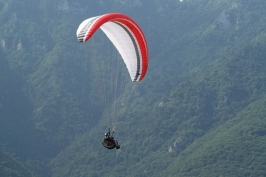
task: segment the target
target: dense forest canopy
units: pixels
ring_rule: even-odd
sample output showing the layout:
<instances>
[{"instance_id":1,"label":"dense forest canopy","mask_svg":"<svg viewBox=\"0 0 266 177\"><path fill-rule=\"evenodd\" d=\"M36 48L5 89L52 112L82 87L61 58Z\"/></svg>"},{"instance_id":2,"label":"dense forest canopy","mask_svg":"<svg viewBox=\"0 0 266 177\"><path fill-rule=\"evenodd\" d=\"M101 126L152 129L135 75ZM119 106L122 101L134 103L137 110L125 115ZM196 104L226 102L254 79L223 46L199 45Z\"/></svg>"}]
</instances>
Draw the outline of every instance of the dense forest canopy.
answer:
<instances>
[{"instance_id":1,"label":"dense forest canopy","mask_svg":"<svg viewBox=\"0 0 266 177\"><path fill-rule=\"evenodd\" d=\"M83 0L76 1L64 0L55 1L51 0L0 0L0 168L0 176L111 176L260 176L266 176L265 127L266 59L266 17L265 12L266 2L259 0L203 0L199 1L189 0L161 0L151 1L133 0L100 1L90 2ZM77 43L76 30L81 22L90 17L104 14L110 12L120 12L132 17L140 26L145 34L149 49L149 68L146 76L139 84L125 80L126 70L115 49L102 32L98 30L88 43ZM109 151L101 146L101 141L109 125L106 116L109 114L114 114L115 136L121 145L121 149ZM112 89L102 89L106 86L115 84L106 78L110 75L109 68L115 65L110 58L118 59L118 65L122 68L119 72L119 86L113 99L108 102L104 98L112 94ZM109 112L115 103L115 112Z\"/></svg>"}]
</instances>

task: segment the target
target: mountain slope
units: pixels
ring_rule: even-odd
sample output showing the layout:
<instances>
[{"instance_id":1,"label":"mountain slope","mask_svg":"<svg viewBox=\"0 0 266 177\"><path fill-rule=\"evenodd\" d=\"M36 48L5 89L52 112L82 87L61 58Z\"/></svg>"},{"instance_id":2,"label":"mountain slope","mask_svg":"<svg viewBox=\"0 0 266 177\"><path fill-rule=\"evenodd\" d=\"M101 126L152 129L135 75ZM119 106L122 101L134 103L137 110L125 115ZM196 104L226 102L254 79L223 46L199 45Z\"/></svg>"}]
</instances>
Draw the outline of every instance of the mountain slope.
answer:
<instances>
[{"instance_id":1,"label":"mountain slope","mask_svg":"<svg viewBox=\"0 0 266 177\"><path fill-rule=\"evenodd\" d=\"M0 151L0 176L7 177L24 177L28 176L29 177L37 177L37 175L35 174L30 170L22 164L13 158L8 154L2 151Z\"/></svg>"},{"instance_id":2,"label":"mountain slope","mask_svg":"<svg viewBox=\"0 0 266 177\"><path fill-rule=\"evenodd\" d=\"M149 72L146 79L132 90L129 88L129 95L124 101L125 107L120 107L119 118L119 127L116 135L121 143L121 150L117 152L111 152L100 149L101 145L99 141L102 137L104 126L101 124L77 142L74 143L61 153L52 161L51 166L57 166L53 171L54 176L75 175L82 173L101 176L108 173L112 176L157 176L162 176L161 171L165 173L169 170L169 175L177 174L171 170L171 165L180 154L195 141L206 133L233 118L247 106L265 94L265 45L265 33L255 26L265 26L264 17L262 8L257 9L258 5L266 5L262 2L238 2L212 1L196 2L188 1L179 7L172 20L164 23L176 27L172 32L168 27L167 34L162 28L161 30L164 35L165 47L160 48L154 58L151 58ZM253 21L254 33L244 30L249 24L253 13L261 17ZM177 20L184 15L191 17L184 20ZM110 163L105 157L110 157L114 163ZM193 27L192 23L195 19L199 20ZM178 22L185 25L174 26ZM78 164L81 169L74 168ZM72 152L79 152L73 156ZM64 166L70 167L67 171ZM206 6L210 11L205 11ZM182 35L187 37L182 39ZM236 22L239 17L239 23Z\"/></svg>"},{"instance_id":3,"label":"mountain slope","mask_svg":"<svg viewBox=\"0 0 266 177\"><path fill-rule=\"evenodd\" d=\"M216 129L211 131L191 144L187 149L183 151L171 165L165 171L164 175L169 174L166 176L246 176L265 176L266 174L265 170L266 164L265 160L266 156L266 138L266 122L265 124L266 113L265 109L266 103L266 97L256 101L243 110L232 119ZM172 175L177 174L179 175Z\"/></svg>"},{"instance_id":4,"label":"mountain slope","mask_svg":"<svg viewBox=\"0 0 266 177\"><path fill-rule=\"evenodd\" d=\"M119 0L112 2L90 2L83 0L76 2L68 0L53 1L53 0L28 1L0 0L1 42L0 65L0 146L14 153L22 163L33 169L41 176L162 176L161 172L171 175L176 173L175 168L186 149L194 147L198 151L197 142L202 137L209 136L218 127L225 125L254 101L261 99L266 94L266 66L265 59L266 53L265 12L266 2L259 0L238 1L218 0L204 0L200 1L188 0L181 1L163 0L152 1L128 0ZM105 37L99 31L89 43L81 44L77 42L75 34L78 26L85 18L115 11L124 13L135 19L143 29L149 45L150 61L147 77L140 83L128 83L126 89L121 91L121 97L117 99L116 130L115 134L121 145L120 151L106 151L100 144L108 125L104 115L105 109L99 95L99 77L109 72L99 71L101 58L109 58L108 49L100 41ZM190 165L188 160L187 165L191 167L187 175L199 173L197 166ZM187 156L193 160L193 152L188 150ZM258 166L258 174L263 166Z\"/></svg>"}]
</instances>

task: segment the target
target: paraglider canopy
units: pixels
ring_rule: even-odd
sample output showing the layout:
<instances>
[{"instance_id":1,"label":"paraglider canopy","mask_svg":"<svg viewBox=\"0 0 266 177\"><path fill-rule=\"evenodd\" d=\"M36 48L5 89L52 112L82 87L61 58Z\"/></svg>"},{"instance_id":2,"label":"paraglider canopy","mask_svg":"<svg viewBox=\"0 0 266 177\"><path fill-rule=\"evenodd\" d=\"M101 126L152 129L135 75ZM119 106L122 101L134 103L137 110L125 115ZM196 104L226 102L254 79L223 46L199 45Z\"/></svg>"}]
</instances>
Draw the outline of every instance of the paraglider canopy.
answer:
<instances>
[{"instance_id":1,"label":"paraglider canopy","mask_svg":"<svg viewBox=\"0 0 266 177\"><path fill-rule=\"evenodd\" d=\"M132 81L134 82L142 80L145 76L147 71L148 65L148 49L146 41L144 34L138 24L134 20L127 16L123 14L119 13L111 13L103 15L92 17L85 20L80 24L77 30L77 38L79 42L84 42L88 41L99 28L103 31L117 49L125 63L129 73Z\"/></svg>"}]
</instances>

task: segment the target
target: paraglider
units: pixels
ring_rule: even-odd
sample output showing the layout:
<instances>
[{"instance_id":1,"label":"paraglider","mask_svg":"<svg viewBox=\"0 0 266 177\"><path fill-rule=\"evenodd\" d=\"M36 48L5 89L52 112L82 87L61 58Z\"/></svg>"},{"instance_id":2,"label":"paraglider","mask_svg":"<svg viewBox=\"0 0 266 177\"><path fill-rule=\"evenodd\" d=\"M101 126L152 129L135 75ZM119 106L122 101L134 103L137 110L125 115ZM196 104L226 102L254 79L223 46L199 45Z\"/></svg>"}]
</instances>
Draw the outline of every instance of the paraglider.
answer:
<instances>
[{"instance_id":1,"label":"paraglider","mask_svg":"<svg viewBox=\"0 0 266 177\"><path fill-rule=\"evenodd\" d=\"M105 148L110 149L115 149L113 148L120 149L120 145L119 145L117 140L115 139L114 139L113 135L110 135L110 129L108 133L105 133L104 138L102 142L102 144ZM114 130L113 133L114 135Z\"/></svg>"},{"instance_id":2,"label":"paraglider","mask_svg":"<svg viewBox=\"0 0 266 177\"><path fill-rule=\"evenodd\" d=\"M111 13L89 18L83 21L79 26L76 33L79 42L87 42L94 34L98 29L101 29L109 39L115 47L122 58L126 66L132 82L136 82L140 81L145 77L148 67L148 48L146 40L144 34L142 30L136 22L131 18L126 15L119 13ZM103 146L109 149L120 148L117 141L110 134L110 129L109 132L105 134L104 140L102 142Z\"/></svg>"}]
</instances>

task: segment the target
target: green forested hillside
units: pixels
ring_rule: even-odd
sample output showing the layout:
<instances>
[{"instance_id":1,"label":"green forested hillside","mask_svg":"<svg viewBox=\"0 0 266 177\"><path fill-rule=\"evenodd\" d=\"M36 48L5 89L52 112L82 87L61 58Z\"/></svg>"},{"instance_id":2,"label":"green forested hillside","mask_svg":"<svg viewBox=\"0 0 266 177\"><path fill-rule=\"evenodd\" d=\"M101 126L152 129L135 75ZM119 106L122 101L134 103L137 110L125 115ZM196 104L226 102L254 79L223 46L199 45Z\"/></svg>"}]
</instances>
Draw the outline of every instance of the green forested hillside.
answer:
<instances>
[{"instance_id":1,"label":"green forested hillside","mask_svg":"<svg viewBox=\"0 0 266 177\"><path fill-rule=\"evenodd\" d=\"M266 146L265 139L265 134L266 130L265 125L266 111L265 113L266 99L263 98L251 104L239 113L232 119L216 129L211 131L191 144L187 149L183 151L173 163L165 170L168 175L166 176L255 176L265 176L266 174L264 169L266 165L265 159L266 155L265 150ZM177 174L179 175L172 175Z\"/></svg>"},{"instance_id":2,"label":"green forested hillside","mask_svg":"<svg viewBox=\"0 0 266 177\"><path fill-rule=\"evenodd\" d=\"M37 175L35 174L22 164L16 160L8 154L2 151L0 151L0 176L7 177L26 177L24 176L33 177L37 177Z\"/></svg>"},{"instance_id":3,"label":"green forested hillside","mask_svg":"<svg viewBox=\"0 0 266 177\"><path fill-rule=\"evenodd\" d=\"M181 1L163 0L151 1L133 0L119 0L112 2L99 1L95 2L62 0L55 1L49 0L22 0L18 2L14 0L0 0L0 39L1 43L0 58L0 147L15 155L5 157L4 163L15 160L40 176L190 176L265 176L264 147L264 130L263 125L265 108L266 78L266 34L265 30L266 22L265 10L266 2L259 0L204 0L200 1L186 0ZM139 23L145 33L149 47L149 68L146 78L139 83L128 83L118 91L115 134L121 145L121 150L108 151L102 147L101 140L107 128L105 114L107 111L101 97L105 95L99 90L101 76L109 73L101 68L102 60L110 57L109 48L101 42L105 37L99 32L86 44L77 43L76 34L77 27L84 19L109 12L120 12L129 15ZM25 176L18 165L10 168L17 172L18 176Z\"/></svg>"}]
</instances>

